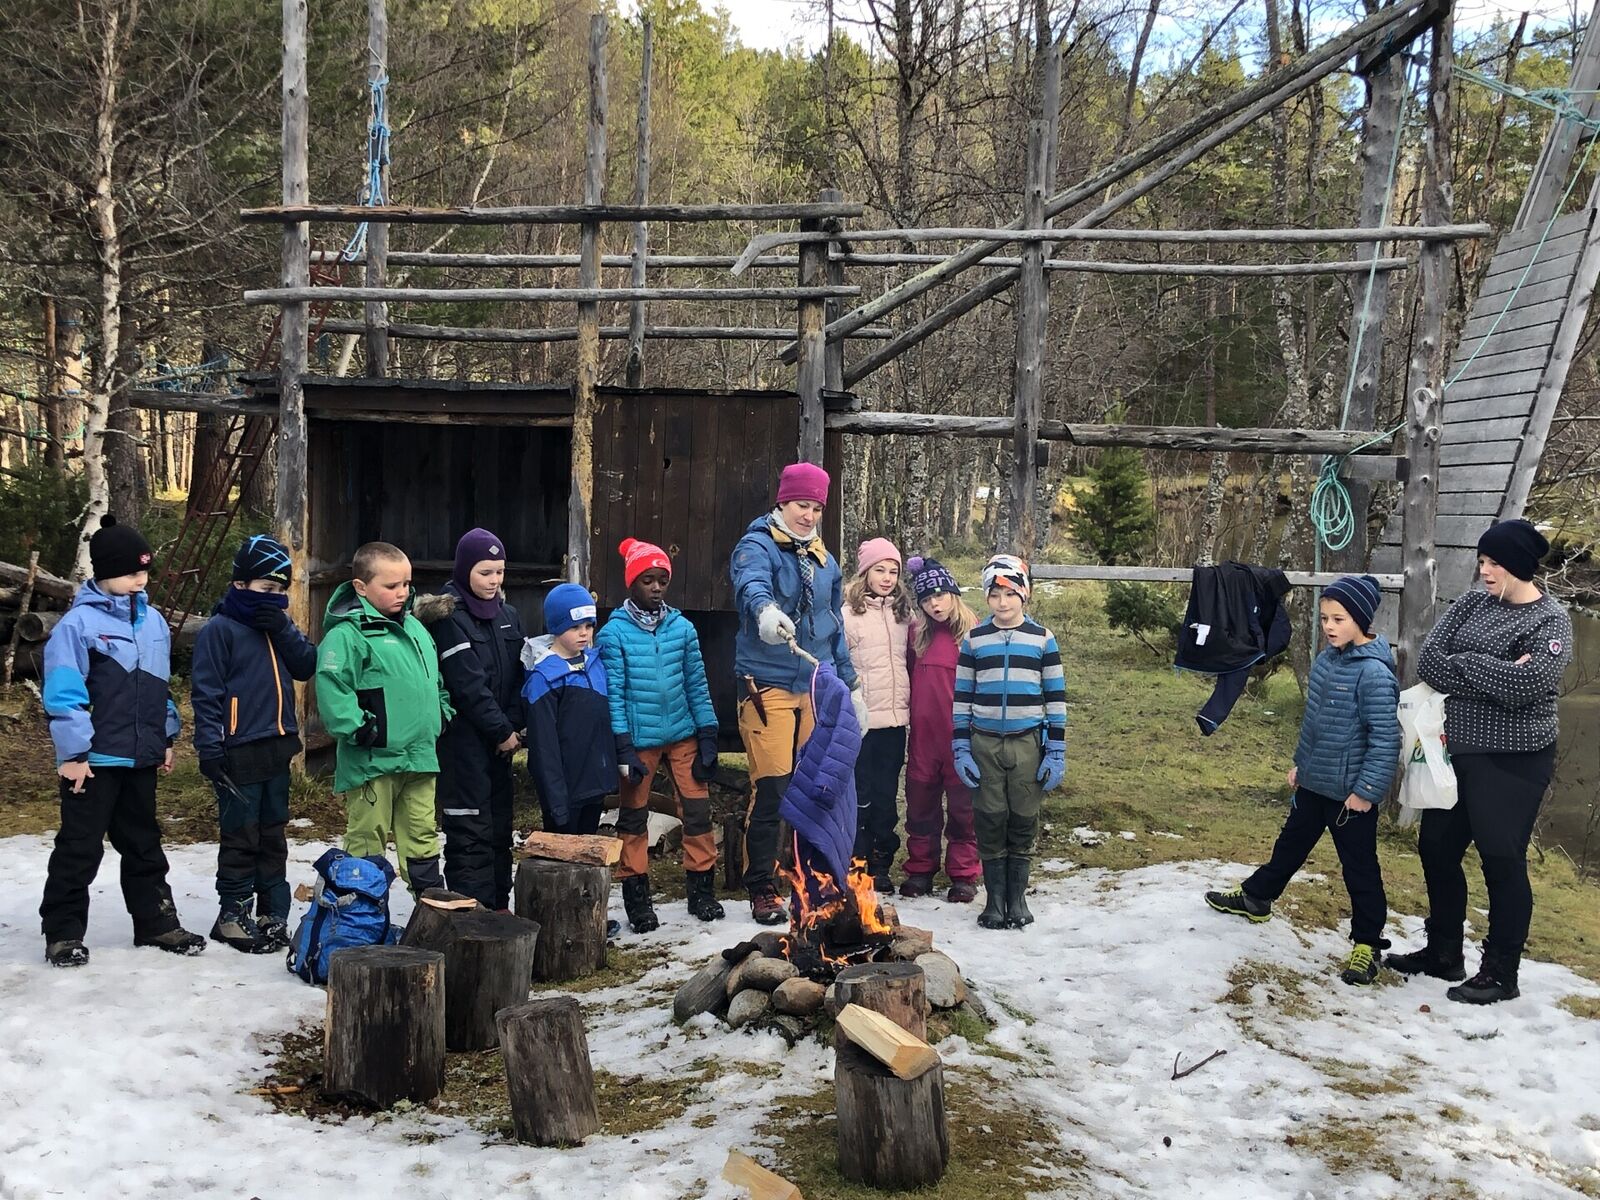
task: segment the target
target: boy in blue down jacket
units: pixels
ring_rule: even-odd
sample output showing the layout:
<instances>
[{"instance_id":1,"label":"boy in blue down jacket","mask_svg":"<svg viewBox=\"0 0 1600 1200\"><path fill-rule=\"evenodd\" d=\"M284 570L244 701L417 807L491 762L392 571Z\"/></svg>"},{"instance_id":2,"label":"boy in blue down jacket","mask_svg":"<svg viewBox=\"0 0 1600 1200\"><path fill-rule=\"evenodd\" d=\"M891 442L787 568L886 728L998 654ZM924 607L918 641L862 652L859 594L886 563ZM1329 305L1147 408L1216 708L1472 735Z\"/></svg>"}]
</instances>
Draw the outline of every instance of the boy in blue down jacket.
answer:
<instances>
[{"instance_id":1,"label":"boy in blue down jacket","mask_svg":"<svg viewBox=\"0 0 1600 1200\"><path fill-rule=\"evenodd\" d=\"M651 901L648 871L648 822L651 785L659 764L666 762L676 791L683 828L683 848L689 913L707 922L726 915L715 894L716 847L712 829L708 783L717 769L717 722L711 702L697 630L683 614L664 603L671 577L671 558L658 546L631 538L620 545L629 597L612 614L596 639L606 674L611 721L622 776L618 823L623 845L620 873L625 910L633 932L644 933L660 926Z\"/></svg>"},{"instance_id":2,"label":"boy in blue down jacket","mask_svg":"<svg viewBox=\"0 0 1600 1200\"><path fill-rule=\"evenodd\" d=\"M1385 639L1369 633L1381 599L1378 582L1370 576L1345 576L1324 591L1320 604L1320 624L1328 645L1312 666L1300 736L1288 782L1296 791L1270 860L1233 892L1205 894L1210 907L1260 923L1270 918L1272 902L1280 896L1326 830L1331 831L1352 905L1351 939L1354 944L1340 976L1348 984L1370 984L1377 978L1387 906L1376 852L1377 815L1397 769L1401 738L1397 717L1398 687L1391 650Z\"/></svg>"},{"instance_id":3,"label":"boy in blue down jacket","mask_svg":"<svg viewBox=\"0 0 1600 1200\"><path fill-rule=\"evenodd\" d=\"M48 963L63 968L83 966L89 961L86 937L90 885L97 874L107 834L121 859L121 887L133 923L134 943L188 956L205 950L205 939L181 928L170 888L155 806L157 769L170 774L180 717L169 695L170 637L164 618L150 609L145 591L153 551L140 533L106 516L88 544L95 579L81 586L69 611L52 630L45 651L42 694L60 778L61 821L49 862L40 913Z\"/></svg>"},{"instance_id":4,"label":"boy in blue down jacket","mask_svg":"<svg viewBox=\"0 0 1600 1200\"><path fill-rule=\"evenodd\" d=\"M213 786L218 800L219 842L217 876L219 914L209 936L245 953L264 953L287 946L290 897L286 871L291 761L300 751L293 684L314 677L317 652L291 621L287 610L293 563L286 547L266 535L247 538L234 556L231 582L196 641L192 673L195 748L201 773Z\"/></svg>"}]
</instances>

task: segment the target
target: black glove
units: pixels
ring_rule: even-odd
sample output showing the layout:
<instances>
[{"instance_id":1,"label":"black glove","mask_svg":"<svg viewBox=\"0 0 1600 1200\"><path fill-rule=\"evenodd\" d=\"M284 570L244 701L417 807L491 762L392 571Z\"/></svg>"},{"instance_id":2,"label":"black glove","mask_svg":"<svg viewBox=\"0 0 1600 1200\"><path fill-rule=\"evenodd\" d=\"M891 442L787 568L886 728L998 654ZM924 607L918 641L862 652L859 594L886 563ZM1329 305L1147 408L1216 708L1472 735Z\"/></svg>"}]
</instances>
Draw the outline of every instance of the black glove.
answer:
<instances>
[{"instance_id":1,"label":"black glove","mask_svg":"<svg viewBox=\"0 0 1600 1200\"><path fill-rule=\"evenodd\" d=\"M371 748L377 745L379 738L379 725L377 715L366 713L364 723L354 734L352 739L356 745L365 748Z\"/></svg>"},{"instance_id":2,"label":"black glove","mask_svg":"<svg viewBox=\"0 0 1600 1200\"><path fill-rule=\"evenodd\" d=\"M285 609L260 605L252 615L252 623L254 628L270 635L287 629L290 624L290 617Z\"/></svg>"},{"instance_id":3,"label":"black glove","mask_svg":"<svg viewBox=\"0 0 1600 1200\"><path fill-rule=\"evenodd\" d=\"M629 778L643 778L646 774L645 766L636 751L629 735L623 734L616 737L616 750L618 767Z\"/></svg>"},{"instance_id":4,"label":"black glove","mask_svg":"<svg viewBox=\"0 0 1600 1200\"><path fill-rule=\"evenodd\" d=\"M198 768L203 777L214 784L222 784L226 775L225 760L222 756L212 758L200 758L198 762Z\"/></svg>"},{"instance_id":5,"label":"black glove","mask_svg":"<svg viewBox=\"0 0 1600 1200\"><path fill-rule=\"evenodd\" d=\"M717 731L713 729L703 729L698 732L698 752L695 760L691 765L691 775L697 782L708 782L714 778L718 765L718 744Z\"/></svg>"}]
</instances>

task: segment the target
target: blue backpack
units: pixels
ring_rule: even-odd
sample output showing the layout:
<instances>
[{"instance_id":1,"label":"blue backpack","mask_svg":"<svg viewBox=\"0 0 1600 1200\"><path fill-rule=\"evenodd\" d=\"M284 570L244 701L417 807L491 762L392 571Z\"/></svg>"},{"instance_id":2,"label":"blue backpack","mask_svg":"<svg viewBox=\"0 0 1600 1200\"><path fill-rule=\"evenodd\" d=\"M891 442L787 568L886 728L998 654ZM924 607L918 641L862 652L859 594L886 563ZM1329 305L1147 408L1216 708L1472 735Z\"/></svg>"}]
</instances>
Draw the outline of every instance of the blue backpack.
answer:
<instances>
[{"instance_id":1,"label":"blue backpack","mask_svg":"<svg viewBox=\"0 0 1600 1200\"><path fill-rule=\"evenodd\" d=\"M336 951L347 948L398 943L401 930L389 922L388 894L396 872L385 856L355 857L340 849L329 849L313 864L318 876L310 907L295 932L287 958L287 969L309 983L323 984L327 982L330 956Z\"/></svg>"}]
</instances>

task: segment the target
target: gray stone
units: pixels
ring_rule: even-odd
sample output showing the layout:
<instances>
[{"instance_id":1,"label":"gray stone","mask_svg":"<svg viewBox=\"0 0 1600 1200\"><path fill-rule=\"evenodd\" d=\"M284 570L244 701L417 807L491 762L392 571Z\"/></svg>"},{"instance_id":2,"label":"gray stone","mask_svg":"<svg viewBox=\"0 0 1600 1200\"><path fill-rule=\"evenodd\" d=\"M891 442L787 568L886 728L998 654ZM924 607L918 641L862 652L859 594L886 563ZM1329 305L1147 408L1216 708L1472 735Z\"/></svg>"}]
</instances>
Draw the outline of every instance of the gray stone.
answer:
<instances>
[{"instance_id":1,"label":"gray stone","mask_svg":"<svg viewBox=\"0 0 1600 1200\"><path fill-rule=\"evenodd\" d=\"M916 957L915 962L924 972L926 997L930 1007L937 1009L950 1009L958 1007L967 997L967 988L954 961L940 951L931 951Z\"/></svg>"},{"instance_id":2,"label":"gray stone","mask_svg":"<svg viewBox=\"0 0 1600 1200\"><path fill-rule=\"evenodd\" d=\"M836 984L831 983L825 988L824 999L824 1008L830 1017L836 1017L843 1006L838 1003L838 993Z\"/></svg>"},{"instance_id":3,"label":"gray stone","mask_svg":"<svg viewBox=\"0 0 1600 1200\"><path fill-rule=\"evenodd\" d=\"M786 935L772 930L765 930L755 934L750 940L758 947L765 957L783 958Z\"/></svg>"},{"instance_id":4,"label":"gray stone","mask_svg":"<svg viewBox=\"0 0 1600 1200\"><path fill-rule=\"evenodd\" d=\"M827 989L821 984L808 979L798 977L784 980L772 992L774 1006L779 1012L798 1017L810 1017L820 1010L824 1002Z\"/></svg>"},{"instance_id":5,"label":"gray stone","mask_svg":"<svg viewBox=\"0 0 1600 1200\"><path fill-rule=\"evenodd\" d=\"M768 957L752 954L735 967L725 983L725 989L730 998L741 990L753 988L769 993L783 982L798 976L798 969L785 959Z\"/></svg>"},{"instance_id":6,"label":"gray stone","mask_svg":"<svg viewBox=\"0 0 1600 1200\"><path fill-rule=\"evenodd\" d=\"M727 1015L728 1024L733 1028L737 1029L765 1017L770 1008L771 999L767 992L751 989L746 989L736 994L729 1004Z\"/></svg>"},{"instance_id":7,"label":"gray stone","mask_svg":"<svg viewBox=\"0 0 1600 1200\"><path fill-rule=\"evenodd\" d=\"M901 925L897 930L890 947L889 958L894 961L914 962L919 955L930 952L933 947L933 936L930 931L910 926Z\"/></svg>"},{"instance_id":8,"label":"gray stone","mask_svg":"<svg viewBox=\"0 0 1600 1200\"><path fill-rule=\"evenodd\" d=\"M674 1002L674 1018L681 1023L701 1013L718 1011L727 1001L725 983L734 966L719 955L710 961L678 989Z\"/></svg>"}]
</instances>

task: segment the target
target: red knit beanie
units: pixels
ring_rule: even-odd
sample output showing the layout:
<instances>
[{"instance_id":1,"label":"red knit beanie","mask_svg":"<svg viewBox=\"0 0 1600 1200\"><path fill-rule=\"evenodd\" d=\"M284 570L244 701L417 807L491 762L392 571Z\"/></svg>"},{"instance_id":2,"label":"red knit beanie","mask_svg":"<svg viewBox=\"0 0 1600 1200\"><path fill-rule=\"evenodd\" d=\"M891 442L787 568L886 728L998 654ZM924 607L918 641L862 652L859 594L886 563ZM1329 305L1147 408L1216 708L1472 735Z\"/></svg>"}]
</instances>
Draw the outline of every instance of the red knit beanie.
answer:
<instances>
[{"instance_id":1,"label":"red knit beanie","mask_svg":"<svg viewBox=\"0 0 1600 1200\"><path fill-rule=\"evenodd\" d=\"M631 587L639 575L652 568L658 567L666 570L670 578L672 571L671 560L664 550L653 544L628 537L619 545L619 552L624 560L624 574L625 586Z\"/></svg>"}]
</instances>

